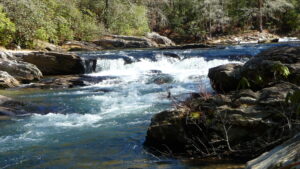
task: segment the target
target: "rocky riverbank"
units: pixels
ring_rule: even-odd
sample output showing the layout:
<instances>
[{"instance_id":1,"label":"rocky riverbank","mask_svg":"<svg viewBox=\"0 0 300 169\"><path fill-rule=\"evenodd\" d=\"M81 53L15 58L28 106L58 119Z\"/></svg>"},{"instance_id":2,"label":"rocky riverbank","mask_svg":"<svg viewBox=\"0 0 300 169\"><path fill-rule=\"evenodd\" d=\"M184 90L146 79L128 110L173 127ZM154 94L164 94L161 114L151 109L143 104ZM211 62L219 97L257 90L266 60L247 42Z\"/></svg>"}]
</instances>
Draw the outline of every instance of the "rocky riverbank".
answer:
<instances>
[{"instance_id":1,"label":"rocky riverbank","mask_svg":"<svg viewBox=\"0 0 300 169\"><path fill-rule=\"evenodd\" d=\"M97 60L91 59L85 59L75 54L69 53L47 52L31 52L0 52L0 89L15 88L15 89L22 88L32 88L47 89L70 88L78 86L84 86L104 79L94 79L81 74L95 72ZM33 106L27 106L31 103L23 103L15 101L11 98L1 96L0 111L0 116L7 116L28 115L26 109ZM28 111L29 112L42 114L47 112L35 111Z\"/></svg>"},{"instance_id":2,"label":"rocky riverbank","mask_svg":"<svg viewBox=\"0 0 300 169\"><path fill-rule=\"evenodd\" d=\"M299 124L300 84L300 47L276 47L268 50L254 57L243 65L239 64L229 64L210 69L209 74L213 88L217 91L216 95L204 92L193 94L190 98L185 101L176 104L176 109L162 112L153 117L147 133L145 144L151 152L162 155L207 158L215 157L220 158L238 159L247 161L256 157L267 151L278 152L272 149L291 138L298 133L300 128ZM282 166L291 165L295 162L299 161L299 155L281 150L288 144L286 143L280 148L281 156L287 155L293 159L288 161L281 157L281 162L275 162L268 166ZM264 168L262 163L271 156L266 156L249 163L248 168ZM300 153L299 144L292 144L292 149Z\"/></svg>"}]
</instances>

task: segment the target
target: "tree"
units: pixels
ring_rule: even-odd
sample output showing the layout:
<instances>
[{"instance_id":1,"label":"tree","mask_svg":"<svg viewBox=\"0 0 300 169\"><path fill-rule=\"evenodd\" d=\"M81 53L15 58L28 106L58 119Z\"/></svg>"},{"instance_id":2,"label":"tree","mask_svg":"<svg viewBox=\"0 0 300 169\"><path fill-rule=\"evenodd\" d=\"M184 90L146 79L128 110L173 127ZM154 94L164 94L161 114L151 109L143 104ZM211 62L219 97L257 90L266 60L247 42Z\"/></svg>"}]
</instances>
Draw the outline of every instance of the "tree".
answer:
<instances>
[{"instance_id":1,"label":"tree","mask_svg":"<svg viewBox=\"0 0 300 169\"><path fill-rule=\"evenodd\" d=\"M3 8L0 4L0 45L6 45L8 44L12 41L14 37L13 38L15 31L15 25L6 15L3 11Z\"/></svg>"}]
</instances>

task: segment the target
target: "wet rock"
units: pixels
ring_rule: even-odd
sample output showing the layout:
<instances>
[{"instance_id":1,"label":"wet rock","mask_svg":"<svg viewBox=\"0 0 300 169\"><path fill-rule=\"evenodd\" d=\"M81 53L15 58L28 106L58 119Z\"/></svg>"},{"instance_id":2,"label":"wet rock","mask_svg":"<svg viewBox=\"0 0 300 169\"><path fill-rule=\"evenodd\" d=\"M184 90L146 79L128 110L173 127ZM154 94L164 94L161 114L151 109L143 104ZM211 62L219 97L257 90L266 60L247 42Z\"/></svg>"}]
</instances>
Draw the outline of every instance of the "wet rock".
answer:
<instances>
[{"instance_id":1,"label":"wet rock","mask_svg":"<svg viewBox=\"0 0 300 169\"><path fill-rule=\"evenodd\" d=\"M0 117L7 116L11 116L9 117L16 116L22 116L30 114L30 113L25 110L25 103L20 102L8 97L0 95Z\"/></svg>"},{"instance_id":2,"label":"wet rock","mask_svg":"<svg viewBox=\"0 0 300 169\"><path fill-rule=\"evenodd\" d=\"M162 74L162 71L160 70L151 70L147 73L152 74Z\"/></svg>"},{"instance_id":3,"label":"wet rock","mask_svg":"<svg viewBox=\"0 0 300 169\"><path fill-rule=\"evenodd\" d=\"M165 74L157 74L151 77L147 80L147 84L149 84L154 83L159 85L168 83L172 83L174 79L173 78L171 75Z\"/></svg>"},{"instance_id":4,"label":"wet rock","mask_svg":"<svg viewBox=\"0 0 300 169\"><path fill-rule=\"evenodd\" d=\"M22 60L33 64L37 66L41 71L44 75L66 75L79 74L88 73L95 70L96 60L91 59L85 60L74 54L65 53L47 52L31 52L33 53L26 54L22 56Z\"/></svg>"},{"instance_id":5,"label":"wet rock","mask_svg":"<svg viewBox=\"0 0 300 169\"><path fill-rule=\"evenodd\" d=\"M163 55L167 57L174 58L180 60L181 60L181 57L177 54L169 52L164 52Z\"/></svg>"},{"instance_id":6,"label":"wet rock","mask_svg":"<svg viewBox=\"0 0 300 169\"><path fill-rule=\"evenodd\" d=\"M43 76L41 72L35 65L25 62L14 60L0 60L0 70L7 72L9 74L21 82L27 83L28 82L41 79Z\"/></svg>"},{"instance_id":7,"label":"wet rock","mask_svg":"<svg viewBox=\"0 0 300 169\"><path fill-rule=\"evenodd\" d=\"M26 89L30 88L47 89L61 89L70 88L81 87L96 84L101 82L105 80L117 78L115 77L106 76L100 77L95 77L83 75L69 75L65 76L61 76L51 77L45 78L41 80L36 83L32 83L28 85L23 86L20 88Z\"/></svg>"},{"instance_id":8,"label":"wet rock","mask_svg":"<svg viewBox=\"0 0 300 169\"><path fill-rule=\"evenodd\" d=\"M257 158L248 162L246 168L247 169L264 169L285 168L298 168L300 165L300 134L297 134L295 137L289 140L281 145L276 147L270 151L263 154Z\"/></svg>"},{"instance_id":9,"label":"wet rock","mask_svg":"<svg viewBox=\"0 0 300 169\"><path fill-rule=\"evenodd\" d=\"M62 46L63 49L69 51L95 51L104 49L102 47L97 45L94 43L82 41L69 41L65 42Z\"/></svg>"},{"instance_id":10,"label":"wet rock","mask_svg":"<svg viewBox=\"0 0 300 169\"><path fill-rule=\"evenodd\" d=\"M6 72L2 71L0 71L0 88L4 89L5 88L9 88L16 87L20 85L19 81L18 81L13 77Z\"/></svg>"},{"instance_id":11,"label":"wet rock","mask_svg":"<svg viewBox=\"0 0 300 169\"><path fill-rule=\"evenodd\" d=\"M227 65L223 65L210 69L209 72L208 77L210 78L211 82L212 85L215 90L219 92L225 92L229 91L236 90L238 86L238 84L241 78L240 72L243 65L241 64L225 64Z\"/></svg>"},{"instance_id":12,"label":"wet rock","mask_svg":"<svg viewBox=\"0 0 300 169\"><path fill-rule=\"evenodd\" d=\"M176 45L173 41L168 38L164 36L162 36L155 32L150 32L152 33L147 33L146 37L157 43L160 46L174 46Z\"/></svg>"}]
</instances>

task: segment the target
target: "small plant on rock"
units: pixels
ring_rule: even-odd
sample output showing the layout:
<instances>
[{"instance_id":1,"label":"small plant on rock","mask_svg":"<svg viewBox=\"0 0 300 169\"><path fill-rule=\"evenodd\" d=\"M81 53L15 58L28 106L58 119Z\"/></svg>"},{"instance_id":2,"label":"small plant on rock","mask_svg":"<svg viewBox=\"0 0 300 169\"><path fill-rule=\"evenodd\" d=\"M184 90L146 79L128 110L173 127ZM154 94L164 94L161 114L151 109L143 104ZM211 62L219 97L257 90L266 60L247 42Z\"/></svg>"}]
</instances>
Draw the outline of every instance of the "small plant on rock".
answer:
<instances>
[{"instance_id":1,"label":"small plant on rock","mask_svg":"<svg viewBox=\"0 0 300 169\"><path fill-rule=\"evenodd\" d=\"M237 88L238 90L241 89L246 89L251 87L251 86L248 79L246 77L242 77L238 84Z\"/></svg>"},{"instance_id":2,"label":"small plant on rock","mask_svg":"<svg viewBox=\"0 0 300 169\"><path fill-rule=\"evenodd\" d=\"M275 80L278 75L283 77L286 78L290 75L290 72L288 67L280 63L276 63L278 64L274 64L272 68L272 70L274 73L274 74Z\"/></svg>"}]
</instances>

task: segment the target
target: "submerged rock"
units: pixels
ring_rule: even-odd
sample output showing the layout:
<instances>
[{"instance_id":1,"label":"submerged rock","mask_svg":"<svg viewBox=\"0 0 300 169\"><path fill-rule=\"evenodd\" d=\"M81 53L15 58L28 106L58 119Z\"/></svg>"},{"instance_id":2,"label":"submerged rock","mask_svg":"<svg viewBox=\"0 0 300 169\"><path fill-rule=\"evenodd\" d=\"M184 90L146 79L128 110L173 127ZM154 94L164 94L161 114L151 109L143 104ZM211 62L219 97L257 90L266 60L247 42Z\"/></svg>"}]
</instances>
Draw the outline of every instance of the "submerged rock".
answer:
<instances>
[{"instance_id":1,"label":"submerged rock","mask_svg":"<svg viewBox=\"0 0 300 169\"><path fill-rule=\"evenodd\" d=\"M181 60L181 58L178 54L169 52L164 52L163 55L167 57L174 58L180 60Z\"/></svg>"},{"instance_id":2,"label":"submerged rock","mask_svg":"<svg viewBox=\"0 0 300 169\"><path fill-rule=\"evenodd\" d=\"M30 114L30 113L25 110L26 104L18 101L14 100L11 98L4 96L0 95L0 117L5 116L11 116L9 117L18 116L22 116Z\"/></svg>"},{"instance_id":3,"label":"submerged rock","mask_svg":"<svg viewBox=\"0 0 300 169\"><path fill-rule=\"evenodd\" d=\"M45 52L31 52L33 53L26 54L22 56L22 60L26 62L31 63L37 66L41 71L44 75L64 75L81 74L88 73L95 70L96 60L85 60L74 54L65 53Z\"/></svg>"},{"instance_id":4,"label":"submerged rock","mask_svg":"<svg viewBox=\"0 0 300 169\"><path fill-rule=\"evenodd\" d=\"M171 75L166 74L162 74L158 73L160 74L155 74L147 80L147 84L149 84L154 83L159 85L168 83L172 83L174 79L173 78Z\"/></svg>"}]
</instances>

